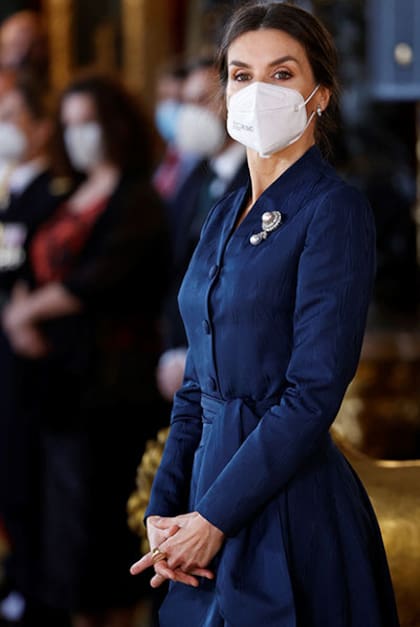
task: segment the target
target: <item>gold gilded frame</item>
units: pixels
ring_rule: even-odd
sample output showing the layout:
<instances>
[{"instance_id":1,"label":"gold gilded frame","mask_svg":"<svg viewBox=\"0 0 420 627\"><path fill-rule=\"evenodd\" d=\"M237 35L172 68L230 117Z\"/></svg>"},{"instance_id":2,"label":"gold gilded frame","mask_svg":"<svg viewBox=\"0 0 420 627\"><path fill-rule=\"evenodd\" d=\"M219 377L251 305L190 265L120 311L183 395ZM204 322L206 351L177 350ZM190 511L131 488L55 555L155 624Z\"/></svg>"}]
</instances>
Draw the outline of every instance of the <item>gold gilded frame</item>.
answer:
<instances>
[{"instance_id":1,"label":"gold gilded frame","mask_svg":"<svg viewBox=\"0 0 420 627\"><path fill-rule=\"evenodd\" d=\"M122 63L121 74L126 84L137 93L141 93L150 104L153 98L153 84L156 71L171 52L172 38L170 19L171 11L171 0L120 0L122 41ZM49 43L51 59L50 81L53 88L60 90L68 83L75 67L74 32L75 26L75 17L74 0L44 0L43 4L49 35ZM108 33L99 33L100 39L95 47L102 58L95 59L103 70L108 63L110 70L115 70L115 65L112 61L111 50L107 56L99 53L99 49L104 50L104 36L109 42Z\"/></svg>"},{"instance_id":2,"label":"gold gilded frame","mask_svg":"<svg viewBox=\"0 0 420 627\"><path fill-rule=\"evenodd\" d=\"M171 0L121 0L122 30L122 49L123 73L126 84L132 89L141 94L148 105L152 105L154 97L153 88L156 72L171 53L173 40L170 21L171 11Z\"/></svg>"},{"instance_id":3,"label":"gold gilded frame","mask_svg":"<svg viewBox=\"0 0 420 627\"><path fill-rule=\"evenodd\" d=\"M146 28L146 0L122 0L121 5L122 27L123 38L122 47L122 51L123 73L126 84L131 88L137 91L144 91L146 84L146 52L145 48Z\"/></svg>"},{"instance_id":4,"label":"gold gilded frame","mask_svg":"<svg viewBox=\"0 0 420 627\"><path fill-rule=\"evenodd\" d=\"M74 20L73 0L44 0L43 4L46 22L49 35L49 47L50 57L52 61L50 67L50 82L53 89L58 90L62 89L69 81L71 77L73 68L73 18Z\"/></svg>"}]
</instances>

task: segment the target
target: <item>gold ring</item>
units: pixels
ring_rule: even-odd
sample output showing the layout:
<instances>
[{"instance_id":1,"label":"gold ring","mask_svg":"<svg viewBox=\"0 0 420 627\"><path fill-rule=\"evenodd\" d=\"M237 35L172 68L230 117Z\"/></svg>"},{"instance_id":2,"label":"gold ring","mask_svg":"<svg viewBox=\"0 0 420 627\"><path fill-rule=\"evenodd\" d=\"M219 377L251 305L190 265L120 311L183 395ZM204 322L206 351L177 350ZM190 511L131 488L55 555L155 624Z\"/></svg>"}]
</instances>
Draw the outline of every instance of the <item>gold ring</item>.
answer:
<instances>
[{"instance_id":1,"label":"gold ring","mask_svg":"<svg viewBox=\"0 0 420 627\"><path fill-rule=\"evenodd\" d=\"M152 549L152 560L153 564L155 564L160 561L164 560L168 557L166 553L161 551L157 546L156 548Z\"/></svg>"}]
</instances>

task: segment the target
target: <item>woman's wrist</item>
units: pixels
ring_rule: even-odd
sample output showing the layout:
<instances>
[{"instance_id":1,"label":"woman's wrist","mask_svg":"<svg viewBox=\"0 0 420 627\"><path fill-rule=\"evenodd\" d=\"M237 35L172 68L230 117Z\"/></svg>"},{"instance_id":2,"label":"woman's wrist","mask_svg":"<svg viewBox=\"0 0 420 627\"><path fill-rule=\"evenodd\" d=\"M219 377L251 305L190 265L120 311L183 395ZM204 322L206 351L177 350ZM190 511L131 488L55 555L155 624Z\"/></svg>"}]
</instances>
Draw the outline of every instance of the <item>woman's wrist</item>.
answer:
<instances>
[{"instance_id":1,"label":"woman's wrist","mask_svg":"<svg viewBox=\"0 0 420 627\"><path fill-rule=\"evenodd\" d=\"M194 512L198 517L200 521L209 530L212 535L221 539L224 539L225 535L223 531L211 522L200 513L201 512L195 511L197 512Z\"/></svg>"}]
</instances>

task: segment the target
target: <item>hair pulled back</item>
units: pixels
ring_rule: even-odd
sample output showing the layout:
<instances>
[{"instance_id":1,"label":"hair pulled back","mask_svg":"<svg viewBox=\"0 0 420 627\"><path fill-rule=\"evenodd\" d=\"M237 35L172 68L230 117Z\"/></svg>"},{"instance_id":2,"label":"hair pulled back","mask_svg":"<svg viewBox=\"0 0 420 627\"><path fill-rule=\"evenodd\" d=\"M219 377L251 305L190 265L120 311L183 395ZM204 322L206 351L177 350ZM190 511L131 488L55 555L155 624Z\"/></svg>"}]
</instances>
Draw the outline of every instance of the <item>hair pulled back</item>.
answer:
<instances>
[{"instance_id":1,"label":"hair pulled back","mask_svg":"<svg viewBox=\"0 0 420 627\"><path fill-rule=\"evenodd\" d=\"M319 20L308 12L288 3L271 2L271 3L254 1L242 6L234 12L226 25L223 33L216 60L222 85L226 86L228 75L227 56L230 45L240 36L248 32L263 29L276 29L286 33L300 43L304 48L316 82L330 90L330 100L328 106L321 117L316 120L315 139L324 153L328 153L330 149L330 137L337 125L339 88L337 78L337 70L338 60L336 48L331 35Z\"/></svg>"}]
</instances>

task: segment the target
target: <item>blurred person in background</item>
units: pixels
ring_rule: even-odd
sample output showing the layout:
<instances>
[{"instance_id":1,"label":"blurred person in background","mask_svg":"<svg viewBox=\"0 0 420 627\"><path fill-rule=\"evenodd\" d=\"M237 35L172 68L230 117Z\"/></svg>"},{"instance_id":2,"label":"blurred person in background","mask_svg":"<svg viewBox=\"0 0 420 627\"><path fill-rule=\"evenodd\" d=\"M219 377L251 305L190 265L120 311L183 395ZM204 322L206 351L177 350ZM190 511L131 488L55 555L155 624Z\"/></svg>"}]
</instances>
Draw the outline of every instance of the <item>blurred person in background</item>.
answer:
<instances>
[{"instance_id":1,"label":"blurred person in background","mask_svg":"<svg viewBox=\"0 0 420 627\"><path fill-rule=\"evenodd\" d=\"M32 400L42 417L40 425L40 448L42 471L39 488L40 508L38 558L33 565L32 589L28 590L28 603L35 608L31 625L37 625L36 608L43 607L67 609L72 615L74 627L131 627L135 605L145 591L129 579L128 566L138 550L138 538L129 532L126 520L126 502L134 484L135 472L145 443L166 421L153 378L160 349L158 324L169 264L169 243L160 202L149 182L151 162L149 128L136 103L121 85L106 76L90 75L74 81L62 94L53 145L55 169L61 176L80 171L85 177L78 188L37 231L28 253L27 282L17 286L3 316L4 328L16 353L32 358L37 363L36 394ZM43 343L38 350L26 351L23 335L28 328L42 335Z\"/></svg>"},{"instance_id":2,"label":"blurred person in background","mask_svg":"<svg viewBox=\"0 0 420 627\"><path fill-rule=\"evenodd\" d=\"M10 287L16 277L15 270L23 264L25 254L17 245L26 242L36 228L51 212L60 190L60 185L54 184L49 169L47 149L51 128L48 100L43 88L32 75L0 70L0 162L2 169L2 176L0 184L0 218L2 223L0 266L1 273L0 298L3 302L7 298ZM41 201L37 202L36 194L41 194ZM47 202L46 194L50 197L52 202ZM5 277L9 279L8 285Z\"/></svg>"},{"instance_id":3,"label":"blurred person in background","mask_svg":"<svg viewBox=\"0 0 420 627\"><path fill-rule=\"evenodd\" d=\"M198 242L202 226L212 206L224 195L246 183L249 177L244 147L230 138L226 132L218 74L212 58L204 57L192 61L183 89L183 103L178 114L174 137L175 146L183 153L195 155L198 161L171 202L169 211L174 253L173 274L165 308L165 337L167 350L161 356L157 373L158 384L163 397L170 401L182 382L184 370L187 344L184 328L178 308L177 295L192 254Z\"/></svg>"},{"instance_id":4,"label":"blurred person in background","mask_svg":"<svg viewBox=\"0 0 420 627\"><path fill-rule=\"evenodd\" d=\"M0 153L0 206L4 204L4 197L7 192L8 180L11 169L11 164L7 154L5 155ZM9 71L1 70L0 68L0 98L9 91L14 81L14 73Z\"/></svg>"},{"instance_id":5,"label":"blurred person in background","mask_svg":"<svg viewBox=\"0 0 420 627\"><path fill-rule=\"evenodd\" d=\"M34 234L41 223L48 218L72 187L71 179L55 180L50 172L46 149L52 129L46 91L33 76L0 69L0 158L1 170L0 193L0 311L6 306L19 276ZM21 580L25 573L16 574L32 547L32 534L35 522L33 513L38 465L37 435L35 414L37 408L33 406L30 390L32 378L32 363L20 357L11 347L7 337L0 328L0 513L11 541L11 555L6 565L2 596L13 590L16 578ZM44 344L42 337L34 328L25 327L20 335L27 352L43 350ZM26 395L20 394L20 384L24 379Z\"/></svg>"},{"instance_id":6,"label":"blurred person in background","mask_svg":"<svg viewBox=\"0 0 420 627\"><path fill-rule=\"evenodd\" d=\"M165 145L165 151L163 157L156 170L153 177L153 183L159 194L166 203L170 202L175 196L183 182L197 162L198 158L192 153L182 151L175 144L175 139L177 123L183 100L183 89L188 73L188 65L178 62L174 62L163 69L158 76L156 87L155 121L157 129Z\"/></svg>"},{"instance_id":7,"label":"blurred person in background","mask_svg":"<svg viewBox=\"0 0 420 627\"><path fill-rule=\"evenodd\" d=\"M3 21L0 28L0 68L31 72L44 86L48 81L49 59L47 32L41 15L35 11L25 10L15 13Z\"/></svg>"}]
</instances>

